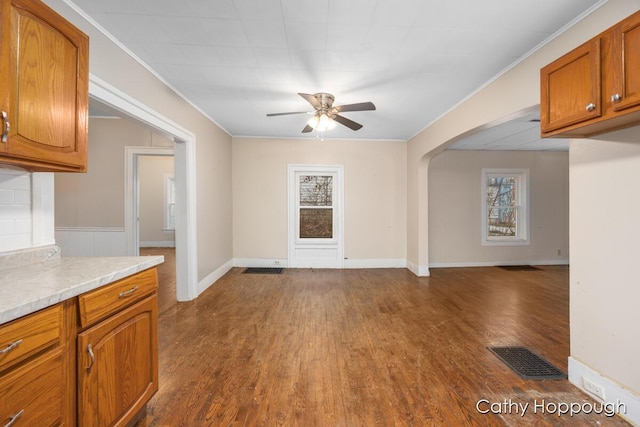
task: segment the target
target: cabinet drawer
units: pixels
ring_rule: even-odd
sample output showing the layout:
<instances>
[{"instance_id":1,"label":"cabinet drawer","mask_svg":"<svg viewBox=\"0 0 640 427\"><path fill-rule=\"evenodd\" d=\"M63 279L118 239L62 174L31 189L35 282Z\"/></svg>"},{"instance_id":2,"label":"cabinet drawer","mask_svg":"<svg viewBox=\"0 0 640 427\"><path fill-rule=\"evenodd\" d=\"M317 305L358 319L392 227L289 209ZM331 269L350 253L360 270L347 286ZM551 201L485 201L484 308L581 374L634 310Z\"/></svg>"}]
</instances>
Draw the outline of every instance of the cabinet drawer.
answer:
<instances>
[{"instance_id":1,"label":"cabinet drawer","mask_svg":"<svg viewBox=\"0 0 640 427\"><path fill-rule=\"evenodd\" d=\"M63 424L64 398L65 394L64 385L64 360L62 349L56 349L41 356L5 375L0 377L0 425L5 425L15 418L14 427L27 426L39 426L46 427L55 425L57 426Z\"/></svg>"},{"instance_id":2,"label":"cabinet drawer","mask_svg":"<svg viewBox=\"0 0 640 427\"><path fill-rule=\"evenodd\" d=\"M156 268L152 268L123 279L106 286L84 294L80 296L78 300L79 304L81 327L85 328L103 319L125 307L139 300L157 290L157 272Z\"/></svg>"},{"instance_id":3,"label":"cabinet drawer","mask_svg":"<svg viewBox=\"0 0 640 427\"><path fill-rule=\"evenodd\" d=\"M7 324L0 326L0 372L18 363L46 348L59 343L61 338L62 318L63 315L62 304L57 305L40 311L19 319Z\"/></svg>"}]
</instances>

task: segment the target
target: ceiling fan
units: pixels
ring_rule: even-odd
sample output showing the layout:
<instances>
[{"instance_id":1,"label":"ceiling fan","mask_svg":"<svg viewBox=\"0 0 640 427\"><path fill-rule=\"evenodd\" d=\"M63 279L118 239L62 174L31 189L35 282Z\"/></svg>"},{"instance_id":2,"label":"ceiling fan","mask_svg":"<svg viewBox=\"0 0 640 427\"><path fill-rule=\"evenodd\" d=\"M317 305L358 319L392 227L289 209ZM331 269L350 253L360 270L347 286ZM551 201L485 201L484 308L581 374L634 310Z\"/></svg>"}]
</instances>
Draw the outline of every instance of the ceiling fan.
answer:
<instances>
[{"instance_id":1,"label":"ceiling fan","mask_svg":"<svg viewBox=\"0 0 640 427\"><path fill-rule=\"evenodd\" d=\"M268 117L299 114L313 114L313 116L307 123L301 133L311 133L314 129L320 132L332 129L336 126L336 122L348 127L355 131L363 127L362 125L339 114L345 112L375 110L376 108L372 102L366 102L337 106L333 106L334 96L328 93L317 93L315 94L297 93L303 98L309 102L316 110L311 112L303 111L294 112L272 113L267 114Z\"/></svg>"}]
</instances>

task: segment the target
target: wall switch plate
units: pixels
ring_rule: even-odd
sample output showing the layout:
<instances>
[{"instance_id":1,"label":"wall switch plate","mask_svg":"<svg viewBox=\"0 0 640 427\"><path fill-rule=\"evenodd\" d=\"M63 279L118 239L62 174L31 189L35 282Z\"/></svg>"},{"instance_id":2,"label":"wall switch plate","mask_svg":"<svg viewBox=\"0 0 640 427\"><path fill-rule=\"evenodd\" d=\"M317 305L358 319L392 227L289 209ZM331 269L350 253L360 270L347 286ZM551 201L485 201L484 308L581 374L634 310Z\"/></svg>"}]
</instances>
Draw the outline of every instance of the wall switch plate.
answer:
<instances>
[{"instance_id":1,"label":"wall switch plate","mask_svg":"<svg viewBox=\"0 0 640 427\"><path fill-rule=\"evenodd\" d=\"M587 379L587 378L583 377L583 388L590 393L598 397L604 401L605 400L605 396L604 389L603 387Z\"/></svg>"}]
</instances>

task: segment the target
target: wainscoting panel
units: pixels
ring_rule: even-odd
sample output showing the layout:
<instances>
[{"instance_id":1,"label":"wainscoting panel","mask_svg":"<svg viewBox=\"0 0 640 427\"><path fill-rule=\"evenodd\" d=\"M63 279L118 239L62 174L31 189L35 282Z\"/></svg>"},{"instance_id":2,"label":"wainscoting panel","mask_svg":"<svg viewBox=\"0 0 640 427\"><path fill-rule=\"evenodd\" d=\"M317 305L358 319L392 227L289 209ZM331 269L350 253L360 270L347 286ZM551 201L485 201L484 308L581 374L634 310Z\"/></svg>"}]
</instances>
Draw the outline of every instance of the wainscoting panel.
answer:
<instances>
[{"instance_id":1,"label":"wainscoting panel","mask_svg":"<svg viewBox=\"0 0 640 427\"><path fill-rule=\"evenodd\" d=\"M124 228L112 227L84 228L66 228L60 227L55 229L55 236L56 242L61 248L61 252L63 256L127 256L127 250L125 233Z\"/></svg>"}]
</instances>

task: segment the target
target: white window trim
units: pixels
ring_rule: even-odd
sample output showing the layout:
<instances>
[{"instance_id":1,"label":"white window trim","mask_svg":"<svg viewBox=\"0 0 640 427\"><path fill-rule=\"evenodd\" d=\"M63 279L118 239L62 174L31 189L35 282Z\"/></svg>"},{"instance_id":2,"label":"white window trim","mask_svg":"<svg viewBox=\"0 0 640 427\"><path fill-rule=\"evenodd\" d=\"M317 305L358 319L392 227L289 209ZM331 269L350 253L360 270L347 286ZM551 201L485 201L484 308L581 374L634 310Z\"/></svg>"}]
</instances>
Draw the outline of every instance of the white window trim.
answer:
<instances>
[{"instance_id":1,"label":"white window trim","mask_svg":"<svg viewBox=\"0 0 640 427\"><path fill-rule=\"evenodd\" d=\"M176 207L175 198L175 179L174 174L165 173L164 176L164 224L163 231L167 232L171 232L175 231L175 211ZM174 206L173 223L174 223L172 228L170 220L171 215L170 210L170 198L171 182L173 182L174 200L173 204Z\"/></svg>"},{"instance_id":2,"label":"white window trim","mask_svg":"<svg viewBox=\"0 0 640 427\"><path fill-rule=\"evenodd\" d=\"M507 169L503 168L497 169L483 168L481 175L481 196L482 240L481 244L484 246L521 246L530 244L530 212L529 181L530 183L529 169ZM515 176L518 180L518 205L522 207L519 210L516 236L506 236L500 237L488 235L488 225L486 196L487 192L487 178L492 175L505 176Z\"/></svg>"}]
</instances>

